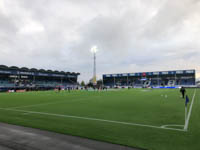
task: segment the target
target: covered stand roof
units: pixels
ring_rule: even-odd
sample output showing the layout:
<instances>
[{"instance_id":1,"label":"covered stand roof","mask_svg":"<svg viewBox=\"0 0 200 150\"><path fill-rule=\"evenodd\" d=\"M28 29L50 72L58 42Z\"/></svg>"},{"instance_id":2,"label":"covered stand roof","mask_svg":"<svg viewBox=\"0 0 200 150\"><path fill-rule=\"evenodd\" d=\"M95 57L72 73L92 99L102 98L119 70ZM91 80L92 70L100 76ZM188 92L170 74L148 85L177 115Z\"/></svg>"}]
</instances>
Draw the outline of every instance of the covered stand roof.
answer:
<instances>
[{"instance_id":1,"label":"covered stand roof","mask_svg":"<svg viewBox=\"0 0 200 150\"><path fill-rule=\"evenodd\" d=\"M37 72L46 73L61 74L77 75L80 75L80 73L68 72L60 71L54 70L56 71L50 70L40 69L32 68L30 69L26 67L22 67L20 68L16 66L13 66L9 67L5 65L0 65L0 69L3 70L14 70L26 72Z\"/></svg>"}]
</instances>

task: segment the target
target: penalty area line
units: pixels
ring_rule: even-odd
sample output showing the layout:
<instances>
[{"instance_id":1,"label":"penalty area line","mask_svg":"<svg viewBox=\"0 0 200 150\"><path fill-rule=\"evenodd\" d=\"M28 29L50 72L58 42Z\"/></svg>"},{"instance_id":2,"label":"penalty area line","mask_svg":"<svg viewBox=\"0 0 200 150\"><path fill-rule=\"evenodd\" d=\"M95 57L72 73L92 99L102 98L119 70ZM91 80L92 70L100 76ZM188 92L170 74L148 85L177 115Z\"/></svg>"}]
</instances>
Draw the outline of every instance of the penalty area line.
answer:
<instances>
[{"instance_id":1,"label":"penalty area line","mask_svg":"<svg viewBox=\"0 0 200 150\"><path fill-rule=\"evenodd\" d=\"M80 119L94 121L104 122L111 123L126 125L135 126L145 127L154 128L161 129L170 130L174 130L179 131L186 132L185 130L181 129L172 128L159 126L149 125L135 123L125 122L118 121L108 120L100 119L96 118L82 117L78 116L66 115L59 114L49 113L42 112L30 111L15 109L1 108L0 109L0 110L11 111L26 113L33 114L47 115L50 116L62 117L67 118Z\"/></svg>"}]
</instances>

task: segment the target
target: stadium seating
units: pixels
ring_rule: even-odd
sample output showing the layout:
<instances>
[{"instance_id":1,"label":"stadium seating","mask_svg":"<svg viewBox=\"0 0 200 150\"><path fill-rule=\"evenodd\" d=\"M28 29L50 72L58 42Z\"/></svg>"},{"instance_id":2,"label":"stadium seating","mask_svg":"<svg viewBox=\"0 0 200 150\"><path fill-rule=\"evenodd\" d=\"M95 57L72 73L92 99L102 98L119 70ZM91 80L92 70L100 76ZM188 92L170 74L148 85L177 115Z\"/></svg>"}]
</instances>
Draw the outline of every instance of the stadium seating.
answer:
<instances>
[{"instance_id":1,"label":"stadium seating","mask_svg":"<svg viewBox=\"0 0 200 150\"><path fill-rule=\"evenodd\" d=\"M52 89L58 87L58 86L67 87L77 86L77 83L78 75L80 75L80 73L71 72L57 71L47 70L41 69L37 69L33 68L31 69L24 67L20 68L16 66L13 66L9 67L4 65L0 65L0 87L5 89L5 88L9 89L24 88L24 89L28 88L43 89L47 88L48 89Z\"/></svg>"}]
</instances>

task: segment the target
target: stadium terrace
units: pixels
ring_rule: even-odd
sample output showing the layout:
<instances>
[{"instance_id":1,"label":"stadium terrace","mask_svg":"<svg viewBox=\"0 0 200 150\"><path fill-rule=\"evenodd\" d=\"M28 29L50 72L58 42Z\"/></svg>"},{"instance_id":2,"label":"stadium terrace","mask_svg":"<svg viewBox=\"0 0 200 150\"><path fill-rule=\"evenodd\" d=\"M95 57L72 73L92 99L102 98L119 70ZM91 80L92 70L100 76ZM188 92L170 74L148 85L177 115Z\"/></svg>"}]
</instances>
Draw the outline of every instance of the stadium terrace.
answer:
<instances>
[{"instance_id":1,"label":"stadium terrace","mask_svg":"<svg viewBox=\"0 0 200 150\"><path fill-rule=\"evenodd\" d=\"M103 77L103 82L105 86L113 87L118 86L125 86L144 87L161 87L159 88L166 87L171 87L190 86L194 86L195 84L195 70L193 69L189 70L183 70L167 71L147 72L132 73L112 74L104 74Z\"/></svg>"},{"instance_id":2,"label":"stadium terrace","mask_svg":"<svg viewBox=\"0 0 200 150\"><path fill-rule=\"evenodd\" d=\"M36 89L40 90L44 89L45 90L49 89L53 89L56 87L75 87L77 84L77 79L79 74L80 76L80 73L71 72L57 71L48 70L31 68L31 69L24 67L21 68L14 66L9 67L4 65L0 65L0 91L5 91L9 89L29 89L36 90Z\"/></svg>"}]
</instances>

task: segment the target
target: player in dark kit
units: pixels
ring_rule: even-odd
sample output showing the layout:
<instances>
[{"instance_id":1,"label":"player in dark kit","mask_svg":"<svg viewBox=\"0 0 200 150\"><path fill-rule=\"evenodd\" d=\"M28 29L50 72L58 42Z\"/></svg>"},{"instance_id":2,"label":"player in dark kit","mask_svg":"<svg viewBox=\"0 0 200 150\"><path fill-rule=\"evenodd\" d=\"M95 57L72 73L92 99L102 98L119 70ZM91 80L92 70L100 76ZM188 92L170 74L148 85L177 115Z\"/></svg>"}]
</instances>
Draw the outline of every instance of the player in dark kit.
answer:
<instances>
[{"instance_id":1,"label":"player in dark kit","mask_svg":"<svg viewBox=\"0 0 200 150\"><path fill-rule=\"evenodd\" d=\"M71 88L71 87L68 87L68 91L70 94Z\"/></svg>"},{"instance_id":2,"label":"player in dark kit","mask_svg":"<svg viewBox=\"0 0 200 150\"><path fill-rule=\"evenodd\" d=\"M185 98L185 95L186 91L184 87L181 87L180 91L182 94L182 98Z\"/></svg>"},{"instance_id":3,"label":"player in dark kit","mask_svg":"<svg viewBox=\"0 0 200 150\"><path fill-rule=\"evenodd\" d=\"M58 89L59 93L61 91L61 87L59 85Z\"/></svg>"}]
</instances>

